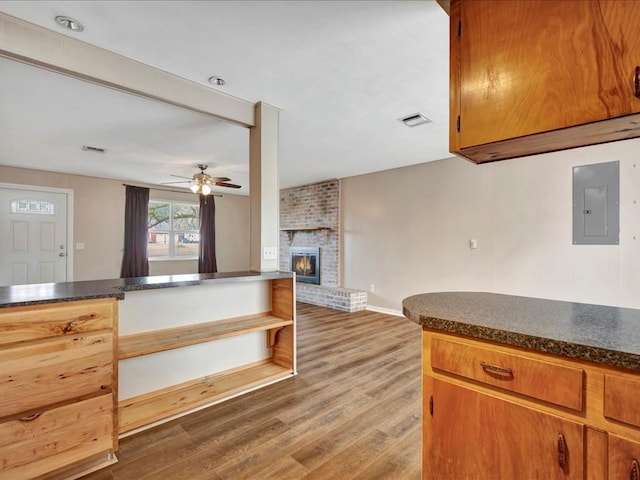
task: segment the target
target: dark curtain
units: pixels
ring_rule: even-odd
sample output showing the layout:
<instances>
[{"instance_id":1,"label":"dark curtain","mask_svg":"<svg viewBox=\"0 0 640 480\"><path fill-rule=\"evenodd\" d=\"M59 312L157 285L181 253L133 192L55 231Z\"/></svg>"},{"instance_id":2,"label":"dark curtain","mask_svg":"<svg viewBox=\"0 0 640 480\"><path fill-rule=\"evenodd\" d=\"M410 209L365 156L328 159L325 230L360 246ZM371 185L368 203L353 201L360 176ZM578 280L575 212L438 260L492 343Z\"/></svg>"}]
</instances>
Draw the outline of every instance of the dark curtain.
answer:
<instances>
[{"instance_id":1,"label":"dark curtain","mask_svg":"<svg viewBox=\"0 0 640 480\"><path fill-rule=\"evenodd\" d=\"M148 224L149 188L130 186L126 186L125 221L124 244L124 252L121 270L121 278L147 276L148 272L147 244Z\"/></svg>"},{"instance_id":2,"label":"dark curtain","mask_svg":"<svg viewBox=\"0 0 640 480\"><path fill-rule=\"evenodd\" d=\"M200 228L200 244L198 268L199 273L213 273L217 272L217 265L215 247L215 203L213 195L200 195L200 208L199 212Z\"/></svg>"}]
</instances>

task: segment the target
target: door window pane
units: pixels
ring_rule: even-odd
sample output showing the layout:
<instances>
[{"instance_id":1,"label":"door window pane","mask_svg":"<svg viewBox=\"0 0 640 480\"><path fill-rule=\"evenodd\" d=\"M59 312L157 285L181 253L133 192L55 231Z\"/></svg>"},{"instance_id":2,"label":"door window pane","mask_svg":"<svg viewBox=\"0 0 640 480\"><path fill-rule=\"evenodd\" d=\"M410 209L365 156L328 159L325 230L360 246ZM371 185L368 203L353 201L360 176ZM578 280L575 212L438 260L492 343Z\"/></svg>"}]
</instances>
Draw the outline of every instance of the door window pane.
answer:
<instances>
[{"instance_id":1,"label":"door window pane","mask_svg":"<svg viewBox=\"0 0 640 480\"><path fill-rule=\"evenodd\" d=\"M10 208L11 213L24 214L30 214L53 215L55 214L55 204L44 200L37 200L22 199L11 201Z\"/></svg>"}]
</instances>

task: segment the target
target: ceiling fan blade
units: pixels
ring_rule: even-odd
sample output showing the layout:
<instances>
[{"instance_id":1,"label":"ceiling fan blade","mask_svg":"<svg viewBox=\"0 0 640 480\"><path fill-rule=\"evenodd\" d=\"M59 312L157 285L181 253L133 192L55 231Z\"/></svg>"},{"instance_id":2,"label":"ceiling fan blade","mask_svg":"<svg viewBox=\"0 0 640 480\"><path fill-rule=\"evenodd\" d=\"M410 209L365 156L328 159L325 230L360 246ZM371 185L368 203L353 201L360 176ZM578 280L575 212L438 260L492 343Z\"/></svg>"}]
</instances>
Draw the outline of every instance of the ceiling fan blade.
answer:
<instances>
[{"instance_id":1,"label":"ceiling fan blade","mask_svg":"<svg viewBox=\"0 0 640 480\"><path fill-rule=\"evenodd\" d=\"M231 179L227 177L212 177L212 179L216 182L229 182Z\"/></svg>"},{"instance_id":2,"label":"ceiling fan blade","mask_svg":"<svg viewBox=\"0 0 640 480\"><path fill-rule=\"evenodd\" d=\"M189 183L192 181L188 180L183 180L185 181L166 182L162 182L159 184L166 185L172 184L185 183Z\"/></svg>"},{"instance_id":3,"label":"ceiling fan blade","mask_svg":"<svg viewBox=\"0 0 640 480\"><path fill-rule=\"evenodd\" d=\"M183 178L187 179L192 180L192 177L188 177L177 175L170 174L170 176L173 176L179 178Z\"/></svg>"},{"instance_id":4,"label":"ceiling fan blade","mask_svg":"<svg viewBox=\"0 0 640 480\"><path fill-rule=\"evenodd\" d=\"M223 187L232 188L234 188L237 189L242 187L240 185L224 182L215 182L215 185Z\"/></svg>"}]
</instances>

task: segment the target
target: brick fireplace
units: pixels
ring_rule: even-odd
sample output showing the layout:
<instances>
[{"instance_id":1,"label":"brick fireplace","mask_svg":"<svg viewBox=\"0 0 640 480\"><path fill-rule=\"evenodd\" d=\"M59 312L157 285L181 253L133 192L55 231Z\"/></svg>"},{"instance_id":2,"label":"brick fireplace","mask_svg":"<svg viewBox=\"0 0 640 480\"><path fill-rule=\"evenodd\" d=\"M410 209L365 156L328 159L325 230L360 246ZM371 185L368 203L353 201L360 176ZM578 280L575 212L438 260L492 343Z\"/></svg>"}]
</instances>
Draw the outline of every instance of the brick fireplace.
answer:
<instances>
[{"instance_id":1,"label":"brick fireplace","mask_svg":"<svg viewBox=\"0 0 640 480\"><path fill-rule=\"evenodd\" d=\"M280 270L293 270L291 249L317 249L319 264L319 284L297 282L296 288L297 300L304 302L350 312L366 309L367 294L363 291L344 288L340 286L340 220L339 216L340 194L340 181L336 179L310 185L280 190Z\"/></svg>"},{"instance_id":2,"label":"brick fireplace","mask_svg":"<svg viewBox=\"0 0 640 480\"><path fill-rule=\"evenodd\" d=\"M290 249L290 260L291 270L296 273L296 280L301 283L320 284L320 251L319 247L292 247Z\"/></svg>"}]
</instances>

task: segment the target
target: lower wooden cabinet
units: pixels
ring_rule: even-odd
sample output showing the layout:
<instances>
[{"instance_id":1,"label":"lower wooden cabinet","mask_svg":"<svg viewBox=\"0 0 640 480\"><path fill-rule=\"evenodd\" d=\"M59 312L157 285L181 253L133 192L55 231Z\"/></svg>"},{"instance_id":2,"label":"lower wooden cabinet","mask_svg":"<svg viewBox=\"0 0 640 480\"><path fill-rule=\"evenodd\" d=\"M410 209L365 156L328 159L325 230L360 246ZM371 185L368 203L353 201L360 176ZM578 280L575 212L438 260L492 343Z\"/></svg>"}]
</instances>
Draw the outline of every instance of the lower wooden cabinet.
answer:
<instances>
[{"instance_id":1,"label":"lower wooden cabinet","mask_svg":"<svg viewBox=\"0 0 640 480\"><path fill-rule=\"evenodd\" d=\"M640 392L640 375L636 372L437 331L424 328L423 336L423 480L531 480L640 480L640 404L637 399Z\"/></svg>"},{"instance_id":2,"label":"lower wooden cabinet","mask_svg":"<svg viewBox=\"0 0 640 480\"><path fill-rule=\"evenodd\" d=\"M604 384L604 413L605 417L631 425L636 427L640 427L640 379L637 379L615 375L606 374Z\"/></svg>"},{"instance_id":3,"label":"lower wooden cabinet","mask_svg":"<svg viewBox=\"0 0 640 480\"><path fill-rule=\"evenodd\" d=\"M640 479L640 443L623 438L610 434L608 445L608 480L633 480Z\"/></svg>"},{"instance_id":4,"label":"lower wooden cabinet","mask_svg":"<svg viewBox=\"0 0 640 480\"><path fill-rule=\"evenodd\" d=\"M584 479L584 425L538 411L443 381L434 380L432 398L429 402L433 411L430 432L433 438L432 448L426 453L424 477L431 479L464 479L485 480L508 479Z\"/></svg>"},{"instance_id":5,"label":"lower wooden cabinet","mask_svg":"<svg viewBox=\"0 0 640 480\"><path fill-rule=\"evenodd\" d=\"M111 394L107 394L54 408L46 409L41 412L0 423L0 463L5 474L0 474L0 478L5 478L14 480L29 479L64 467L112 448L113 424L113 400Z\"/></svg>"},{"instance_id":6,"label":"lower wooden cabinet","mask_svg":"<svg viewBox=\"0 0 640 480\"><path fill-rule=\"evenodd\" d=\"M114 337L111 331L99 331L56 337L46 341L24 342L0 349L0 363L2 370L10 373L11 382L0 382L0 418L18 412L41 408L42 406L75 399L84 395L90 395L105 389L111 390L114 364L113 358L114 346Z\"/></svg>"},{"instance_id":7,"label":"lower wooden cabinet","mask_svg":"<svg viewBox=\"0 0 640 480\"><path fill-rule=\"evenodd\" d=\"M25 480L60 475L69 478L80 476L86 469L109 463L117 447L116 385L117 371L116 347L117 339L117 300L112 298L20 307L0 308L0 480Z\"/></svg>"}]
</instances>

